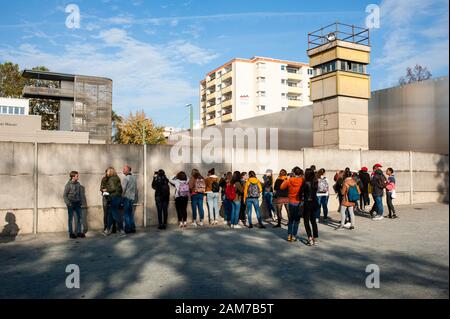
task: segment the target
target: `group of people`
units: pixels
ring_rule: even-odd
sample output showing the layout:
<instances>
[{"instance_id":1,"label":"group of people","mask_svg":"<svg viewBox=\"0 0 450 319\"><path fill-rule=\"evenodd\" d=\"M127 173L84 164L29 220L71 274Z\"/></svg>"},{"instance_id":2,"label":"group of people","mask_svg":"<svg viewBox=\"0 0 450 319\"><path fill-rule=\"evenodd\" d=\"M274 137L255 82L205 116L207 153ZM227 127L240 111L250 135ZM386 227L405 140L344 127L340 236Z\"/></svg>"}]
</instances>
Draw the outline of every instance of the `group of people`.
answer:
<instances>
[{"instance_id":1,"label":"group of people","mask_svg":"<svg viewBox=\"0 0 450 319\"><path fill-rule=\"evenodd\" d=\"M292 242L298 241L297 236L301 217L303 218L307 239L307 245L317 245L319 236L318 225L322 211L324 223L328 221L328 202L330 194L330 185L325 169L316 170L314 165L304 170L296 166L289 172L282 168L275 179L272 170L268 169L260 181L254 171L244 172L228 172L219 178L214 169L209 170L205 178L197 169L193 169L189 177L185 172L181 171L169 179L162 168L154 172L152 187L155 192L155 201L158 218L158 229L163 230L167 228L168 220L168 210L171 192L170 187L174 188L173 194L180 229L187 227L187 207L190 199L192 211L192 226L203 226L205 220L204 199L208 210L208 223L216 226L221 218L231 228L241 228L239 221L248 228L253 228L253 210L256 216L256 227L265 228L260 207L260 198L266 206L269 217L275 224L275 228L281 228L283 206L288 215L287 232L287 241ZM389 218L397 218L393 203L396 182L393 168L387 168L385 177L381 164L375 164L370 175L366 166L357 172L352 172L349 168L335 172L333 188L338 197L341 220L337 230L347 228L351 230L355 229L355 213L366 213L366 209L370 204L370 193L374 203L369 213L374 220L383 220L383 197L386 188L387 205L389 210ZM127 164L123 169L124 177L121 181L113 167L107 169L101 183L100 190L103 198L104 220L104 229L103 234L107 236L114 232L118 232L120 236L137 231L134 220L133 206L137 199L137 189L136 178L131 172L131 168ZM77 220L81 220L81 186L78 181L80 175L73 170L64 191L64 199L68 208L69 222L69 234L71 238L84 237L81 227L81 223L77 221L77 230L73 232L72 221L75 212ZM118 211L122 205L124 221ZM222 205L219 208L219 198Z\"/></svg>"}]
</instances>

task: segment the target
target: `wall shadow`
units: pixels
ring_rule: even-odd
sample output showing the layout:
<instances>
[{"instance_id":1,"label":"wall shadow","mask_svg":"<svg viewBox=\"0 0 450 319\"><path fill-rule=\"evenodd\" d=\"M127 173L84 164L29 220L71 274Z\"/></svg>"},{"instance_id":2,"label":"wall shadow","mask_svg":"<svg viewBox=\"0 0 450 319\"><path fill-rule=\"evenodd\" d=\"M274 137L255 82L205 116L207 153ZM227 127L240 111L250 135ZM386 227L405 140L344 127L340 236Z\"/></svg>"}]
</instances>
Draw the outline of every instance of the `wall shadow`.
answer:
<instances>
[{"instance_id":1,"label":"wall shadow","mask_svg":"<svg viewBox=\"0 0 450 319\"><path fill-rule=\"evenodd\" d=\"M16 216L11 212L7 212L5 216L5 222L7 223L3 228L2 232L0 234L0 243L6 243L14 241L19 233L20 229L16 223Z\"/></svg>"}]
</instances>

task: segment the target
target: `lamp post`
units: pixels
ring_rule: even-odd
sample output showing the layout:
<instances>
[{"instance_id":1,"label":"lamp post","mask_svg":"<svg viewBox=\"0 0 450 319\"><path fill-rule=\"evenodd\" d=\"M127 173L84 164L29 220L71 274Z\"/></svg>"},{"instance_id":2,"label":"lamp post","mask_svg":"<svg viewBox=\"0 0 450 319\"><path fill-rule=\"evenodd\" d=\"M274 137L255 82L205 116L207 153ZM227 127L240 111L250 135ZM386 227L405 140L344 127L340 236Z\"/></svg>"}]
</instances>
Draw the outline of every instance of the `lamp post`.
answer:
<instances>
[{"instance_id":1,"label":"lamp post","mask_svg":"<svg viewBox=\"0 0 450 319\"><path fill-rule=\"evenodd\" d=\"M188 104L185 106L189 108L190 116L190 131L192 135L193 132L193 108L192 104Z\"/></svg>"}]
</instances>

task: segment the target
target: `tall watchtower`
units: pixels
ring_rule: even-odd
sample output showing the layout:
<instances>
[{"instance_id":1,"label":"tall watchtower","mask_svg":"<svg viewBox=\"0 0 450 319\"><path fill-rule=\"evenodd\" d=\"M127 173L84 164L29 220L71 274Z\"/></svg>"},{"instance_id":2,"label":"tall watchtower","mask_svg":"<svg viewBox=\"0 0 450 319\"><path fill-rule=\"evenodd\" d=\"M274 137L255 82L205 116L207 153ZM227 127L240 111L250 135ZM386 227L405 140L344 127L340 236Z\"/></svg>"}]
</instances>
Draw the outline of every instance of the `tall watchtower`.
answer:
<instances>
[{"instance_id":1,"label":"tall watchtower","mask_svg":"<svg viewBox=\"0 0 450 319\"><path fill-rule=\"evenodd\" d=\"M370 62L370 47L369 30L355 26L339 23L334 23L308 34L308 49L307 53L310 59L310 67L314 68L314 75L311 79L310 94L313 105L313 146L319 148L356 149L368 149L368 101L370 97L370 77L367 73L366 67Z\"/></svg>"}]
</instances>

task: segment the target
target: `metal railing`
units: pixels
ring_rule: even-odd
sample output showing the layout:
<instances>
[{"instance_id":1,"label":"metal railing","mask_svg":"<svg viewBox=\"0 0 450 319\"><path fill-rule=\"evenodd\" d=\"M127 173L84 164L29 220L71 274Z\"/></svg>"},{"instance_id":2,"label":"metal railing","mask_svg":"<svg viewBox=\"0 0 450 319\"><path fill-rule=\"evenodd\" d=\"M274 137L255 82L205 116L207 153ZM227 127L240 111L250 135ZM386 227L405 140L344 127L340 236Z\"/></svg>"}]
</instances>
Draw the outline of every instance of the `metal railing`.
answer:
<instances>
[{"instance_id":1,"label":"metal railing","mask_svg":"<svg viewBox=\"0 0 450 319\"><path fill-rule=\"evenodd\" d=\"M308 50L327 44L336 40L344 41L352 43L365 45L370 46L370 34L369 29L364 28L353 25L344 24L344 23L335 22L335 23L329 25L321 28L315 31L308 33Z\"/></svg>"}]
</instances>

